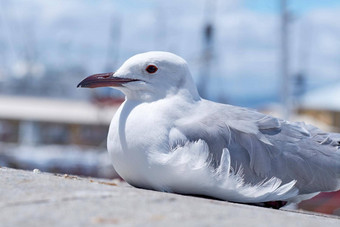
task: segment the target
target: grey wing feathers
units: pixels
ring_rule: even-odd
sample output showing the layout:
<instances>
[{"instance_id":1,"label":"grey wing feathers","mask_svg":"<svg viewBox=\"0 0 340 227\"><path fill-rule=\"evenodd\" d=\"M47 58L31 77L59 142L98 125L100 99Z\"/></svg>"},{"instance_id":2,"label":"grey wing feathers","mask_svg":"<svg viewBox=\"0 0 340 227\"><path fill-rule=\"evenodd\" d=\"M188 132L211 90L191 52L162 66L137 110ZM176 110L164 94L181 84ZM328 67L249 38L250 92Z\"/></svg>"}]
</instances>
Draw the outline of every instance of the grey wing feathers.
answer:
<instances>
[{"instance_id":1,"label":"grey wing feathers","mask_svg":"<svg viewBox=\"0 0 340 227\"><path fill-rule=\"evenodd\" d=\"M340 167L340 151L338 148L338 141L332 139L330 135L313 126L302 123L291 123L281 120L281 124L280 131L273 135L269 132L261 131L277 149L280 154L280 159L274 161L278 162L285 161L285 168L286 175L283 174L284 169L280 169L273 167L275 174L280 175L286 179L296 179L298 187L302 193L309 193L317 191L329 191L339 189Z\"/></svg>"},{"instance_id":2,"label":"grey wing feathers","mask_svg":"<svg viewBox=\"0 0 340 227\"><path fill-rule=\"evenodd\" d=\"M245 180L255 184L261 180L277 177L284 183L297 180L296 184L301 193L310 193L318 191L329 191L339 189L340 167L340 158L339 141L335 138L340 138L339 134L332 134L326 133L313 126L302 123L292 123L265 115L257 112L242 108L231 106L221 105L220 110L201 116L176 122L176 127L188 140L195 141L202 139L208 144L211 155L217 166L224 148L229 148L232 161L232 167L236 169L242 166Z\"/></svg>"}]
</instances>

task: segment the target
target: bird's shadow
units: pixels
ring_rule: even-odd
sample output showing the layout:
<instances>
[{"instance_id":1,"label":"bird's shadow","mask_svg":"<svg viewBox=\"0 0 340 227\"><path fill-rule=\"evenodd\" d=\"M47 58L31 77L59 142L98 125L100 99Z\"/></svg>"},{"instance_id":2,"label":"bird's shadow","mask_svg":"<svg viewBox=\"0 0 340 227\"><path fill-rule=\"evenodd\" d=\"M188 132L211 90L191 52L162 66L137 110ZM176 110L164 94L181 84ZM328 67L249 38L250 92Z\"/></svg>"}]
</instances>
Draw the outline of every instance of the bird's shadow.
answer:
<instances>
[{"instance_id":1,"label":"bird's shadow","mask_svg":"<svg viewBox=\"0 0 340 227\"><path fill-rule=\"evenodd\" d=\"M271 201L255 203L242 203L230 201L228 201L216 198L209 196L204 195L186 194L180 194L182 195L195 197L207 199L212 200L223 201L232 203L248 205L260 207L276 209L279 209L287 205L287 202L285 201Z\"/></svg>"}]
</instances>

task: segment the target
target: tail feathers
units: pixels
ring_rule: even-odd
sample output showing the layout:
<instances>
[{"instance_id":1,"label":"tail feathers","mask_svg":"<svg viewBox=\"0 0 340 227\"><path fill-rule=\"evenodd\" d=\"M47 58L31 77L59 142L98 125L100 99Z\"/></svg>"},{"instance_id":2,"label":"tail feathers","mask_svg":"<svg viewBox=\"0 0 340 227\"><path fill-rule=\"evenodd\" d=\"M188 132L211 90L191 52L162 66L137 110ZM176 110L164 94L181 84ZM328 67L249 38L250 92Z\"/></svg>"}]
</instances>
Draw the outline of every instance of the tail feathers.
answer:
<instances>
[{"instance_id":1,"label":"tail feathers","mask_svg":"<svg viewBox=\"0 0 340 227\"><path fill-rule=\"evenodd\" d=\"M334 149L335 155L333 156L333 160L336 164L332 167L334 168L335 176L337 179L337 186L335 190L340 190L340 133L331 133L325 132L318 128L314 126L305 124L304 126L310 133L314 140L323 145L328 145L332 147L335 147L337 149Z\"/></svg>"},{"instance_id":2,"label":"tail feathers","mask_svg":"<svg viewBox=\"0 0 340 227\"><path fill-rule=\"evenodd\" d=\"M340 133L330 133L329 135L332 140L335 141L336 145L337 143L338 148L340 148Z\"/></svg>"},{"instance_id":3,"label":"tail feathers","mask_svg":"<svg viewBox=\"0 0 340 227\"><path fill-rule=\"evenodd\" d=\"M318 128L312 125L302 123L300 124L304 124L303 127L305 127L309 132L311 137L313 137L315 141L319 142L321 144L334 146L338 148L340 147L340 133L331 133L325 132Z\"/></svg>"}]
</instances>

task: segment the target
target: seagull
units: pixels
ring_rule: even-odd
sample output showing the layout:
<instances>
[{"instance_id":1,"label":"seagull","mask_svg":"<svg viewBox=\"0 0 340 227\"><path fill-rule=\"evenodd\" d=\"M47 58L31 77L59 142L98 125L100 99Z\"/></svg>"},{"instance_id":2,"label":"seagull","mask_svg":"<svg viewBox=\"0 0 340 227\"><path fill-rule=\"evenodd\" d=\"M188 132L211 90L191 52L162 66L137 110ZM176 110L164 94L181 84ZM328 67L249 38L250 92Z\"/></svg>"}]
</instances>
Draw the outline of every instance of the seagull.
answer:
<instances>
[{"instance_id":1,"label":"seagull","mask_svg":"<svg viewBox=\"0 0 340 227\"><path fill-rule=\"evenodd\" d=\"M314 196L323 191L335 191L340 189L340 134L324 132L316 127L300 122L291 122L260 113L250 109L218 103L201 98L197 90L186 61L177 55L167 52L153 51L135 55L129 59L115 72L96 74L86 78L77 85L86 88L109 87L117 89L124 93L125 99L111 121L107 141L109 155L115 169L124 180L133 186L140 188L181 194L202 196L239 203L264 204L273 204L279 208L288 203L296 203Z\"/></svg>"}]
</instances>

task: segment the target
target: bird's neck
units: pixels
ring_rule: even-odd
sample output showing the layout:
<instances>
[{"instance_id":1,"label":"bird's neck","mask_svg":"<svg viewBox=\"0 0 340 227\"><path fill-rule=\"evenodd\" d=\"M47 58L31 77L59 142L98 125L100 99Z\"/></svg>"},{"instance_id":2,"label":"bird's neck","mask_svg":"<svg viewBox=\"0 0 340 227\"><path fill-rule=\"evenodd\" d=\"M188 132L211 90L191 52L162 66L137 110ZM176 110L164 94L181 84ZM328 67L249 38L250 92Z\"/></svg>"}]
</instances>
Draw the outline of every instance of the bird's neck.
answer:
<instances>
[{"instance_id":1,"label":"bird's neck","mask_svg":"<svg viewBox=\"0 0 340 227\"><path fill-rule=\"evenodd\" d=\"M137 103L147 103L154 102L166 99L176 99L174 98L186 100L188 102L193 102L201 100L201 98L198 93L197 91L192 92L191 90L185 89L180 89L175 91L164 92L164 94L158 94L150 92L140 91L135 91L130 93L126 93L126 100L129 101Z\"/></svg>"}]
</instances>

